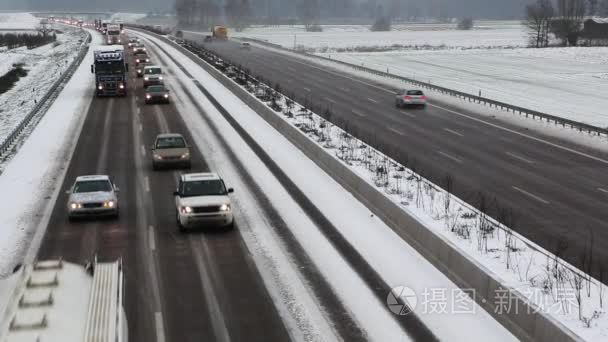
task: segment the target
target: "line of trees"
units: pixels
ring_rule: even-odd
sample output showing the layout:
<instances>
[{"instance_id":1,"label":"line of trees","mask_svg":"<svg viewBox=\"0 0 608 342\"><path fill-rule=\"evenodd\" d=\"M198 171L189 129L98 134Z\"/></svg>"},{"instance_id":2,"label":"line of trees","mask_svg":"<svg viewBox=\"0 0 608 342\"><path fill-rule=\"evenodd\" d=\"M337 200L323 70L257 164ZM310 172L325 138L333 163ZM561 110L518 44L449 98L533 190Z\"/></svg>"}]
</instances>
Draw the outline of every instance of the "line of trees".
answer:
<instances>
[{"instance_id":1,"label":"line of trees","mask_svg":"<svg viewBox=\"0 0 608 342\"><path fill-rule=\"evenodd\" d=\"M524 24L527 29L531 47L547 47L550 43L550 34L560 41L563 46L576 46L583 32L583 22L586 16L608 16L608 0L538 0L526 6Z\"/></svg>"},{"instance_id":2,"label":"line of trees","mask_svg":"<svg viewBox=\"0 0 608 342\"><path fill-rule=\"evenodd\" d=\"M56 35L53 33L52 35L34 34L20 33L22 34L10 33L0 34L0 47L7 47L8 49L12 49L17 48L25 45L28 49L32 49L52 42L56 40Z\"/></svg>"}]
</instances>

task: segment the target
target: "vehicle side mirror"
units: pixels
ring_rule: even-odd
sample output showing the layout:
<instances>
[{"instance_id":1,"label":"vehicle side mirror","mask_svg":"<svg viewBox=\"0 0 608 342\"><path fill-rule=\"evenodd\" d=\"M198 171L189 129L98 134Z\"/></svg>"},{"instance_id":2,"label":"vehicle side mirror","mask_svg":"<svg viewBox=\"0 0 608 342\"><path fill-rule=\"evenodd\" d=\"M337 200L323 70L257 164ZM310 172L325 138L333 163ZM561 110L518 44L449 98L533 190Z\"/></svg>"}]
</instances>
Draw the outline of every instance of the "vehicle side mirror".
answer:
<instances>
[{"instance_id":1,"label":"vehicle side mirror","mask_svg":"<svg viewBox=\"0 0 608 342\"><path fill-rule=\"evenodd\" d=\"M92 63L90 67L91 73L94 73L94 66Z\"/></svg>"},{"instance_id":2,"label":"vehicle side mirror","mask_svg":"<svg viewBox=\"0 0 608 342\"><path fill-rule=\"evenodd\" d=\"M70 190L66 190L65 193L68 194L68 195L72 193L72 191Z\"/></svg>"},{"instance_id":3,"label":"vehicle side mirror","mask_svg":"<svg viewBox=\"0 0 608 342\"><path fill-rule=\"evenodd\" d=\"M120 192L120 189L119 188L115 186L114 188L114 192Z\"/></svg>"},{"instance_id":4,"label":"vehicle side mirror","mask_svg":"<svg viewBox=\"0 0 608 342\"><path fill-rule=\"evenodd\" d=\"M179 196L180 195L178 191L174 191L173 194L175 196Z\"/></svg>"},{"instance_id":5,"label":"vehicle side mirror","mask_svg":"<svg viewBox=\"0 0 608 342\"><path fill-rule=\"evenodd\" d=\"M234 189L232 188L228 188L228 193L233 193L234 191Z\"/></svg>"}]
</instances>

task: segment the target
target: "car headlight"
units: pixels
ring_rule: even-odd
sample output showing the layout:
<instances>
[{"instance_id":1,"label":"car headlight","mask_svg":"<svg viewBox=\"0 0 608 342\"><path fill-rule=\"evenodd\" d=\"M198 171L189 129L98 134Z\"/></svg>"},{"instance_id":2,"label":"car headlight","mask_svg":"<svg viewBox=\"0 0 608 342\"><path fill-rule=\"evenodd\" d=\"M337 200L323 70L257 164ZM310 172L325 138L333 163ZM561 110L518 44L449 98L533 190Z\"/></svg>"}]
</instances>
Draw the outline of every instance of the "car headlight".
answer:
<instances>
[{"instance_id":1,"label":"car headlight","mask_svg":"<svg viewBox=\"0 0 608 342\"><path fill-rule=\"evenodd\" d=\"M124 89L124 85L122 84L120 84L119 87L120 89Z\"/></svg>"},{"instance_id":2,"label":"car headlight","mask_svg":"<svg viewBox=\"0 0 608 342\"><path fill-rule=\"evenodd\" d=\"M147 81L149 80L149 77L146 76L145 78L144 76L144 80Z\"/></svg>"},{"instance_id":3,"label":"car headlight","mask_svg":"<svg viewBox=\"0 0 608 342\"><path fill-rule=\"evenodd\" d=\"M168 94L164 94L164 97L167 98L170 96Z\"/></svg>"},{"instance_id":4,"label":"car headlight","mask_svg":"<svg viewBox=\"0 0 608 342\"><path fill-rule=\"evenodd\" d=\"M138 59L136 59L136 63L139 63L141 61Z\"/></svg>"},{"instance_id":5,"label":"car headlight","mask_svg":"<svg viewBox=\"0 0 608 342\"><path fill-rule=\"evenodd\" d=\"M154 155L154 158L158 160L162 160L164 158L160 155Z\"/></svg>"},{"instance_id":6,"label":"car headlight","mask_svg":"<svg viewBox=\"0 0 608 342\"><path fill-rule=\"evenodd\" d=\"M147 94L146 95L146 99L150 99L151 97L151 95Z\"/></svg>"},{"instance_id":7,"label":"car headlight","mask_svg":"<svg viewBox=\"0 0 608 342\"><path fill-rule=\"evenodd\" d=\"M107 208L113 208L115 206L115 202L113 201L108 201L104 202L103 206Z\"/></svg>"},{"instance_id":8,"label":"car headlight","mask_svg":"<svg viewBox=\"0 0 608 342\"><path fill-rule=\"evenodd\" d=\"M70 205L70 208L73 209L78 209L82 208L82 204L74 202L73 201Z\"/></svg>"},{"instance_id":9,"label":"car headlight","mask_svg":"<svg viewBox=\"0 0 608 342\"><path fill-rule=\"evenodd\" d=\"M150 60L148 59L146 59L146 62L150 62Z\"/></svg>"},{"instance_id":10,"label":"car headlight","mask_svg":"<svg viewBox=\"0 0 608 342\"><path fill-rule=\"evenodd\" d=\"M219 209L221 210L219 211L230 211L231 207L230 208L230 204L224 204L222 205L221 205Z\"/></svg>"},{"instance_id":11,"label":"car headlight","mask_svg":"<svg viewBox=\"0 0 608 342\"><path fill-rule=\"evenodd\" d=\"M137 70L137 73L141 73L142 71L141 70Z\"/></svg>"},{"instance_id":12,"label":"car headlight","mask_svg":"<svg viewBox=\"0 0 608 342\"><path fill-rule=\"evenodd\" d=\"M158 77L159 80L163 80L163 77L161 76Z\"/></svg>"},{"instance_id":13,"label":"car headlight","mask_svg":"<svg viewBox=\"0 0 608 342\"><path fill-rule=\"evenodd\" d=\"M98 88L99 90L103 90L103 86L101 85L99 85Z\"/></svg>"},{"instance_id":14,"label":"car headlight","mask_svg":"<svg viewBox=\"0 0 608 342\"><path fill-rule=\"evenodd\" d=\"M189 157L190 156L189 153L185 153L181 155L181 159L185 159Z\"/></svg>"},{"instance_id":15,"label":"car headlight","mask_svg":"<svg viewBox=\"0 0 608 342\"><path fill-rule=\"evenodd\" d=\"M182 213L186 213L187 214L192 213L192 208L187 206L183 207L181 207L181 211Z\"/></svg>"}]
</instances>

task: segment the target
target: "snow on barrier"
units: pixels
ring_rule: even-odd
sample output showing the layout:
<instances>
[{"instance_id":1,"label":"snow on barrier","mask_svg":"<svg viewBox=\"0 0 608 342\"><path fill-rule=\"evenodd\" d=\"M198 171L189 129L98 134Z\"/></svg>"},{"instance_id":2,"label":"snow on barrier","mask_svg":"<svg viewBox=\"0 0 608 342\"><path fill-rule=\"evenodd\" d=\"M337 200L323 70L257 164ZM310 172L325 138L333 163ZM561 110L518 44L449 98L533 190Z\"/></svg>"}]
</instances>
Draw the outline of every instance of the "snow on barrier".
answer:
<instances>
[{"instance_id":1,"label":"snow on barrier","mask_svg":"<svg viewBox=\"0 0 608 342\"><path fill-rule=\"evenodd\" d=\"M86 55L88 51L88 45L91 41L91 34L87 32L87 39L81 44L79 54L74 59L69 66L57 80L53 84L48 91L36 104L33 109L29 112L0 145L0 159L10 152L15 143L24 131L38 114L44 115L44 113L50 106L54 100L62 90L62 85L71 77Z\"/></svg>"},{"instance_id":2,"label":"snow on barrier","mask_svg":"<svg viewBox=\"0 0 608 342\"><path fill-rule=\"evenodd\" d=\"M330 58L301 51L289 49L279 45L252 38L239 38L239 40L248 41L303 56L343 65L353 69L373 74L379 76L393 79L416 85L416 86L452 96L472 102L487 105L491 107L499 108L508 112L517 113L526 117L538 118L564 127L568 127L600 136L601 135L608 137L608 129L595 126L563 118L553 115L517 106L475 95L443 87L427 82L421 81L358 65Z\"/></svg>"},{"instance_id":3,"label":"snow on barrier","mask_svg":"<svg viewBox=\"0 0 608 342\"><path fill-rule=\"evenodd\" d=\"M179 40L173 41L157 36L191 57L199 57L207 63L202 66L227 88L233 92L357 198L388 224L401 237L462 288L473 289L472 298L521 340L583 341L602 341L608 334L606 320L602 304L606 286L476 209L462 201L312 112L202 48Z\"/></svg>"}]
</instances>

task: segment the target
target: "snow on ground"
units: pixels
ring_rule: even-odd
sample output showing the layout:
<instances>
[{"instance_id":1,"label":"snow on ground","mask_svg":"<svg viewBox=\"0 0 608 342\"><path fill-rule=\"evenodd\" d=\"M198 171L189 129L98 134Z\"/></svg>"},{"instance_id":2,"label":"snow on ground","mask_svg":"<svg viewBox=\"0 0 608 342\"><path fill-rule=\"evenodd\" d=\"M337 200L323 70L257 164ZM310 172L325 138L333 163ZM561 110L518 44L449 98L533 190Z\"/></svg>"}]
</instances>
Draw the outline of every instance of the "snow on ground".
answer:
<instances>
[{"instance_id":1,"label":"snow on ground","mask_svg":"<svg viewBox=\"0 0 608 342\"><path fill-rule=\"evenodd\" d=\"M453 196L447 196L443 190L378 151L351 137L340 129L328 123L319 116L303 114L287 119L292 125L308 132L308 136L326 149L368 182L374 185L387 196L430 229L450 240L464 253L472 257L500 278L505 291L495 293L494 303L499 305L500 312L507 313L511 308L507 309L512 293L517 293L532 303L536 309L555 318L586 341L605 341L608 336L608 316L602 305L608 288L525 238L485 216L464 202ZM547 127L541 122L534 120L527 122L534 128L551 132L555 135L573 138L572 133L582 135L572 129ZM468 104L447 96L451 103L478 112L482 107L488 116L500 115L505 116L500 110L483 107L477 104ZM592 146L606 145L603 139L582 134L585 142ZM292 112L302 114L300 105L296 105ZM378 166L389 172L378 175Z\"/></svg>"},{"instance_id":2,"label":"snow on ground","mask_svg":"<svg viewBox=\"0 0 608 342\"><path fill-rule=\"evenodd\" d=\"M259 116L226 88L187 57L168 45L148 36L148 38L159 43L173 56L202 84L209 90L252 136L294 182L337 228L344 237L362 255L387 283L393 286L407 286L415 290L419 295L432 288L446 289L447 302L454 303L456 286L399 237L383 222L370 214L369 210ZM298 240L330 283L347 307L351 309L355 318L368 333L371 340L396 341L393 319L385 311L367 288L328 242L321 232L293 205L289 195L269 177L267 169L215 109L206 99L201 98L199 102L252 176L267 193L272 194L271 199ZM485 311L469 300L469 304L476 308L475 313L460 314L417 312L424 323L442 340L493 341L507 341L516 339ZM192 93L200 94L191 78L183 74L178 67L172 67L173 71ZM228 182L239 181L225 176Z\"/></svg>"},{"instance_id":3,"label":"snow on ground","mask_svg":"<svg viewBox=\"0 0 608 342\"><path fill-rule=\"evenodd\" d=\"M480 94L484 97L601 127L608 127L608 97L603 95L608 93L608 47L572 47L539 49L521 48L515 49L419 51L372 53L339 53L323 54L334 59L383 71L387 70L391 73L472 94Z\"/></svg>"},{"instance_id":4,"label":"snow on ground","mask_svg":"<svg viewBox=\"0 0 608 342\"><path fill-rule=\"evenodd\" d=\"M27 76L20 79L14 87L5 93L0 95L0 142L4 140L37 103L66 69L79 52L80 45L86 38L86 34L78 28L62 27L64 33L57 35L58 46L52 43L30 50L24 47L3 52L0 52L0 74L4 74L11 69L14 63L23 63L28 72Z\"/></svg>"},{"instance_id":5,"label":"snow on ground","mask_svg":"<svg viewBox=\"0 0 608 342\"><path fill-rule=\"evenodd\" d=\"M39 24L40 20L29 13L0 13L0 31L5 30L32 30L36 28Z\"/></svg>"},{"instance_id":6,"label":"snow on ground","mask_svg":"<svg viewBox=\"0 0 608 342\"><path fill-rule=\"evenodd\" d=\"M294 44L308 50L332 52L339 49L391 47L395 43L411 49L432 49L469 48L482 47L486 48L495 47L521 47L527 44L525 32L518 22L489 22L477 22L475 29L468 31L456 30L453 24L410 24L394 25L392 31L386 32L369 32L369 26L361 25L323 25L324 32L306 32L303 26L299 25L289 26L256 26L249 28L242 32L231 31L230 36L253 38L263 40L289 48L293 48Z\"/></svg>"},{"instance_id":7,"label":"snow on ground","mask_svg":"<svg viewBox=\"0 0 608 342\"><path fill-rule=\"evenodd\" d=\"M84 60L53 104L14 157L8 163L0 176L0 189L11 196L0 196L0 205L2 209L0 217L0 277L13 269L16 264L20 263L32 241L40 243L46 224L41 224L38 228L38 221L49 218L50 212L43 212L48 203L54 203L60 189L55 187L61 183L68 164L87 110L93 96L94 78L86 61L91 60L94 47L102 44L98 35L91 31L93 38L91 47Z\"/></svg>"}]
</instances>

